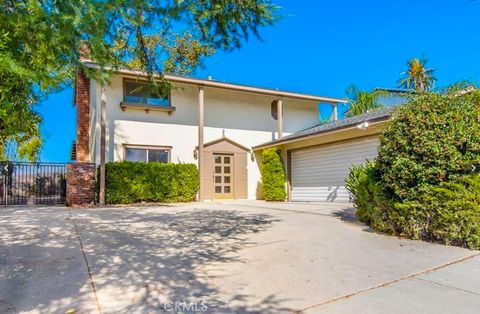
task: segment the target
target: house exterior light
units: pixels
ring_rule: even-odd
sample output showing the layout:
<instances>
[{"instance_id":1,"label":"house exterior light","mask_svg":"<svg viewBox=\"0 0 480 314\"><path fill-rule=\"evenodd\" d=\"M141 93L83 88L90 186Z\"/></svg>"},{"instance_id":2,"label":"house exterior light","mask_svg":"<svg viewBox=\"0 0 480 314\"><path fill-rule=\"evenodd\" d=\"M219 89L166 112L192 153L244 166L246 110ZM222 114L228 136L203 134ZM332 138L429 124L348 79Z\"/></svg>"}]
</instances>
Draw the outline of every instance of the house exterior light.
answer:
<instances>
[{"instance_id":1,"label":"house exterior light","mask_svg":"<svg viewBox=\"0 0 480 314\"><path fill-rule=\"evenodd\" d=\"M363 131L366 130L369 126L369 125L368 121L366 121L362 123L358 125L357 124L357 128Z\"/></svg>"}]
</instances>

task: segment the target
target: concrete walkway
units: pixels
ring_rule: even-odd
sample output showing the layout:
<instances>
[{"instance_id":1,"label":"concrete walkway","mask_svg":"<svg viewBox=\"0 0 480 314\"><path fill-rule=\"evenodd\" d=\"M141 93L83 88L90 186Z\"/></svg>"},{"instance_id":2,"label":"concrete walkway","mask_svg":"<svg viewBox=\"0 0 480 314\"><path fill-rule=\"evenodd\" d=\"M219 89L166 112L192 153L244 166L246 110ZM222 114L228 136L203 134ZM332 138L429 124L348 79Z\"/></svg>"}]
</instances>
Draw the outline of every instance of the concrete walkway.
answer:
<instances>
[{"instance_id":1,"label":"concrete walkway","mask_svg":"<svg viewBox=\"0 0 480 314\"><path fill-rule=\"evenodd\" d=\"M286 313L298 311L309 313L476 313L480 307L480 252L417 241L410 241L374 233L355 219L353 210L347 206L327 204L307 204L246 202L196 203L176 206L104 208L68 210L64 208L0 208L0 313L64 313L70 310L80 313L142 313L175 312L238 313Z\"/></svg>"}]
</instances>

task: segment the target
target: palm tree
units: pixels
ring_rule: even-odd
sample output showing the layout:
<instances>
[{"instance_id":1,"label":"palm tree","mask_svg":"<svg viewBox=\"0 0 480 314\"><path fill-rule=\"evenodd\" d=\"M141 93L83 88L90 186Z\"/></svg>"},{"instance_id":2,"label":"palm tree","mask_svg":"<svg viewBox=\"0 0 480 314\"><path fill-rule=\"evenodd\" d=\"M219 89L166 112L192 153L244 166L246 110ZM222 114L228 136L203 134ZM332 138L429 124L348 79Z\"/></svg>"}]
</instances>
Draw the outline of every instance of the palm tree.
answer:
<instances>
[{"instance_id":1,"label":"palm tree","mask_svg":"<svg viewBox=\"0 0 480 314\"><path fill-rule=\"evenodd\" d=\"M430 91L433 87L437 79L433 75L435 69L431 68L426 68L427 59L421 58L413 58L407 62L408 70L400 74L404 76L397 83L398 87L408 89L412 89L418 92L423 92Z\"/></svg>"},{"instance_id":2,"label":"palm tree","mask_svg":"<svg viewBox=\"0 0 480 314\"><path fill-rule=\"evenodd\" d=\"M355 85L350 85L346 91L347 96L349 99L350 106L345 112L345 116L349 117L377 110L384 106L378 102L378 98L386 94L384 91L375 90L371 92L362 91L358 89Z\"/></svg>"}]
</instances>

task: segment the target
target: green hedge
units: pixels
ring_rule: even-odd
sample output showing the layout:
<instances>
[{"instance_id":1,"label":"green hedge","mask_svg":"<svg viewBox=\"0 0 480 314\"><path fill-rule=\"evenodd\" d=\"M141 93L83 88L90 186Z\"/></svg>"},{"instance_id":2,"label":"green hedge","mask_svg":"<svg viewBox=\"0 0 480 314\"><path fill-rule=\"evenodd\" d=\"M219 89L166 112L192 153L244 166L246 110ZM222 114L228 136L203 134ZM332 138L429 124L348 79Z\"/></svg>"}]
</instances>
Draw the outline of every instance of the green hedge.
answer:
<instances>
[{"instance_id":1,"label":"green hedge","mask_svg":"<svg viewBox=\"0 0 480 314\"><path fill-rule=\"evenodd\" d=\"M447 181L470 170L472 163L480 163L480 92L473 92L460 96L456 91L444 94L430 93L415 97L411 102L395 111L393 120L388 124L381 137L381 144L379 149L378 166L382 182L387 189L397 197L401 199L409 199L417 188L423 185L436 185L442 182Z\"/></svg>"},{"instance_id":2,"label":"green hedge","mask_svg":"<svg viewBox=\"0 0 480 314\"><path fill-rule=\"evenodd\" d=\"M350 172L346 180L346 187L351 196L351 201L355 203L357 208L357 215L360 221L364 222L370 225L375 229L379 231L386 232L390 231L388 225L384 223L384 215L391 206L391 202L386 194L381 187L378 181L375 161L368 161L363 165L355 165L351 167Z\"/></svg>"},{"instance_id":3,"label":"green hedge","mask_svg":"<svg viewBox=\"0 0 480 314\"><path fill-rule=\"evenodd\" d=\"M352 166L346 183L357 209L359 219L370 225L375 230L414 239L421 239L467 247L473 249L480 249L480 175L472 171L472 165L478 165L480 161L480 93L476 91L465 94L452 91L445 94L426 94L420 95L394 112L393 118L382 134L378 159L361 166Z\"/></svg>"},{"instance_id":4,"label":"green hedge","mask_svg":"<svg viewBox=\"0 0 480 314\"><path fill-rule=\"evenodd\" d=\"M261 171L263 187L263 195L265 200L270 201L284 201L286 197L285 180L285 172L283 164L282 159L278 150L274 148L265 149L262 154Z\"/></svg>"},{"instance_id":5,"label":"green hedge","mask_svg":"<svg viewBox=\"0 0 480 314\"><path fill-rule=\"evenodd\" d=\"M128 204L142 201L155 202L188 202L194 200L199 188L199 179L197 166L193 164L164 164L155 162L151 163L122 161L124 162L115 162L106 164L106 203L111 204Z\"/></svg>"},{"instance_id":6,"label":"green hedge","mask_svg":"<svg viewBox=\"0 0 480 314\"><path fill-rule=\"evenodd\" d=\"M421 188L416 199L409 201L397 204L395 210L402 219L396 221L398 230L402 230L402 235L411 238L419 239L424 238L442 242L447 244L463 246L476 249L480 248L480 177L477 173L461 177L449 182L443 182L436 186L426 186ZM410 222L415 220L415 225Z\"/></svg>"}]
</instances>

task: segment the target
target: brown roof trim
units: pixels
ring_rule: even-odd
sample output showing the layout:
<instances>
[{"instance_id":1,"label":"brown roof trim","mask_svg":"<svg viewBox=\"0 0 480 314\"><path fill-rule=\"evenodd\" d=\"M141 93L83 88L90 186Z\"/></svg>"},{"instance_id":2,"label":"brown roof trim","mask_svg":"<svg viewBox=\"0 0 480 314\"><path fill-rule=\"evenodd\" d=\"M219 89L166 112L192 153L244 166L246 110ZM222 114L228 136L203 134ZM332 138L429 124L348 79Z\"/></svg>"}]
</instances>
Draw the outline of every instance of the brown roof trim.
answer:
<instances>
[{"instance_id":1,"label":"brown roof trim","mask_svg":"<svg viewBox=\"0 0 480 314\"><path fill-rule=\"evenodd\" d=\"M222 82L213 80L192 78L183 76L169 74L165 74L164 77L166 80L174 83L178 83L201 86L220 89L230 90L271 96L283 98L298 99L302 100L313 101L336 104L337 103L348 103L348 100L340 98L326 97L301 93L290 92L286 91L263 88L245 85ZM117 69L113 71L119 74L140 76L144 77L147 76L146 72L137 70L123 69ZM100 69L100 66L91 62L83 62L84 66L94 69ZM107 67L104 69L111 69Z\"/></svg>"},{"instance_id":2,"label":"brown roof trim","mask_svg":"<svg viewBox=\"0 0 480 314\"><path fill-rule=\"evenodd\" d=\"M224 141L225 141L243 150L247 151L247 152L251 150L251 149L240 144L226 137L221 137L221 138L208 142L204 144L204 147L208 147ZM198 149L198 145L196 148Z\"/></svg>"},{"instance_id":3,"label":"brown roof trim","mask_svg":"<svg viewBox=\"0 0 480 314\"><path fill-rule=\"evenodd\" d=\"M252 147L252 150L257 150L272 147L278 146L284 144L290 143L302 140L306 138L324 135L329 133L333 133L344 130L356 128L358 123L354 124L350 124L338 127L333 129L323 130L318 132L302 135L297 137L281 139L276 141L266 143ZM387 121L391 117L382 117L380 118L368 120L369 123L378 124Z\"/></svg>"}]
</instances>

